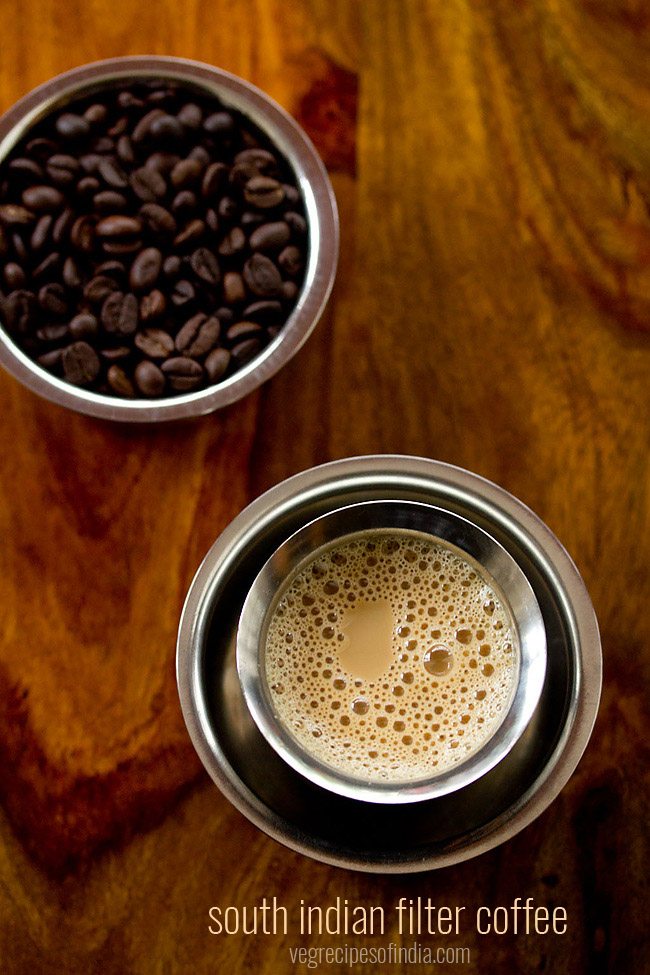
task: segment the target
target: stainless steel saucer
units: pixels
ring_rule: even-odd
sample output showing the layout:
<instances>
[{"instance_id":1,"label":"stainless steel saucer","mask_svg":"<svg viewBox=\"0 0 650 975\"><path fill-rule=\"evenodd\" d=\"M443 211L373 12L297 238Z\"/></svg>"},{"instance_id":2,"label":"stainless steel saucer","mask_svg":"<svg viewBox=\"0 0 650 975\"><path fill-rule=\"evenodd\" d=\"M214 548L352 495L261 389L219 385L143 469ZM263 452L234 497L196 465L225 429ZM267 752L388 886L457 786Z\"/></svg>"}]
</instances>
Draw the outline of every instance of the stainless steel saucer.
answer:
<instances>
[{"instance_id":1,"label":"stainless steel saucer","mask_svg":"<svg viewBox=\"0 0 650 975\"><path fill-rule=\"evenodd\" d=\"M222 793L252 822L285 845L324 862L370 872L414 872L445 866L473 857L509 839L536 818L552 802L573 772L588 742L597 711L601 684L601 648L592 604L575 565L553 534L526 506L498 486L470 472L425 458L381 455L346 459L308 470L272 488L246 508L217 539L194 578L182 613L177 646L177 679L184 718L198 754ZM525 731L505 758L478 780L446 795L416 803L383 805L348 798L319 787L291 768L264 739L246 707L236 669L236 632L244 601L263 564L293 533L317 517L348 505L371 500L403 500L433 505L461 516L489 533L517 563L532 588L542 616L547 642L547 667L539 702Z\"/></svg>"},{"instance_id":2,"label":"stainless steel saucer","mask_svg":"<svg viewBox=\"0 0 650 975\"><path fill-rule=\"evenodd\" d=\"M467 786L503 760L525 730L539 701L546 668L546 642L543 620L533 590L515 560L488 533L465 518L442 508L406 500L375 500L344 506L313 520L279 546L257 576L244 603L237 635L237 666L246 704L256 724L268 743L293 768L315 784L348 798L386 804L416 802L438 797ZM373 781L348 774L321 761L303 747L277 715L265 676L265 643L269 622L281 593L304 564L338 541L348 540L370 530L404 530L442 542L472 564L478 574L488 581L509 613L517 639L519 664L516 685L507 712L489 740L482 747L449 770L436 774L433 768L427 776L414 780Z\"/></svg>"}]
</instances>

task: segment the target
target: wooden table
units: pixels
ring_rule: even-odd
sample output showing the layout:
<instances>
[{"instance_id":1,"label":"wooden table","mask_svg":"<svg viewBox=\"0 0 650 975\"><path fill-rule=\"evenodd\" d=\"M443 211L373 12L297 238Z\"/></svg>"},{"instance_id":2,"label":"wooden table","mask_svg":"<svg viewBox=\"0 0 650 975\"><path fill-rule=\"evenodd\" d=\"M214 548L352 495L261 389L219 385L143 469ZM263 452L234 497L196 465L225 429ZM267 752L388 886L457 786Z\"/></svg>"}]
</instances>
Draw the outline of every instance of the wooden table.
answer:
<instances>
[{"instance_id":1,"label":"wooden table","mask_svg":"<svg viewBox=\"0 0 650 975\"><path fill-rule=\"evenodd\" d=\"M27 0L19 7L4 0L0 85L1 108L60 70L103 57L149 52L182 55L217 64L259 84L304 122L328 164L340 206L343 248L334 298L318 330L292 363L255 395L211 418L157 429L132 429L87 419L41 401L4 374L0 379L1 450L0 753L0 968L6 973L281 973L293 970L289 948L395 941L394 906L404 895L467 908L509 906L517 896L568 909L566 935L479 935L468 922L461 935L428 939L435 946L472 948L472 964L439 971L590 973L648 972L647 900L648 822L648 399L650 300L650 17L642 3L543 0L439 3L434 0L188 0L184 3L93 0L82 4ZM539 820L503 847L454 869L404 878L357 875L311 862L267 838L231 807L201 771L180 717L174 678L174 636L184 593L203 554L224 525L261 490L314 463L359 453L395 451L434 457L476 470L516 494L544 518L574 556L592 594L602 630L606 680L600 715L589 749L567 788ZM294 916L301 898L324 907L345 896L352 904L383 905L392 924L384 939L251 935L210 935L211 905L242 907L275 896ZM419 970L406 962L381 971Z\"/></svg>"}]
</instances>

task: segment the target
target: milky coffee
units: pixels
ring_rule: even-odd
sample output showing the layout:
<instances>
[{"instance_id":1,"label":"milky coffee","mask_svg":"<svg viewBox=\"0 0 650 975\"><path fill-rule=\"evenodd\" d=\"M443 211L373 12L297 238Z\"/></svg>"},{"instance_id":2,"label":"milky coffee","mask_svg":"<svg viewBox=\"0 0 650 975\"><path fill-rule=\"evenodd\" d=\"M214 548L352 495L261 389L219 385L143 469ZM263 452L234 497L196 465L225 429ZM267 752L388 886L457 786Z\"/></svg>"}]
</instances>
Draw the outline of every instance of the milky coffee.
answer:
<instances>
[{"instance_id":1,"label":"milky coffee","mask_svg":"<svg viewBox=\"0 0 650 975\"><path fill-rule=\"evenodd\" d=\"M264 656L267 681L279 720L304 749L319 761L349 776L371 782L414 782L451 769L477 751L497 730L513 697L519 668L519 649L510 614L494 583L458 550L423 533L407 530L379 529L349 536L320 551L288 580L275 605L267 631Z\"/></svg>"}]
</instances>

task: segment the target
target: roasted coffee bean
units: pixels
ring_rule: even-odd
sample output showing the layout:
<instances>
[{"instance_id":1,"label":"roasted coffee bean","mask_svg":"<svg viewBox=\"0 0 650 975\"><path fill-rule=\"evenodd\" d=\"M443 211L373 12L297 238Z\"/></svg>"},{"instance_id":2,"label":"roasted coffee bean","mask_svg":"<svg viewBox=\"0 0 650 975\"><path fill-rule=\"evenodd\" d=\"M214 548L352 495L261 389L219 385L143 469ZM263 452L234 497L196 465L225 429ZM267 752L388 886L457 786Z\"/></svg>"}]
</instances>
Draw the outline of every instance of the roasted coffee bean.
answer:
<instances>
[{"instance_id":1,"label":"roasted coffee bean","mask_svg":"<svg viewBox=\"0 0 650 975\"><path fill-rule=\"evenodd\" d=\"M230 196L225 196L220 199L217 209L217 213L220 218L227 221L231 221L240 213L240 207L236 200Z\"/></svg>"},{"instance_id":2,"label":"roasted coffee bean","mask_svg":"<svg viewBox=\"0 0 650 975\"><path fill-rule=\"evenodd\" d=\"M191 99L178 84L135 80L127 88L120 85L77 98L39 121L0 165L0 322L29 356L38 357L42 366L74 383L121 396L172 396L216 382L250 360L281 327L296 301L307 256L307 228L300 193L285 160L251 122L235 111L226 110L214 96L192 92ZM93 367L84 346L94 350Z\"/></svg>"},{"instance_id":3,"label":"roasted coffee bean","mask_svg":"<svg viewBox=\"0 0 650 975\"><path fill-rule=\"evenodd\" d=\"M34 159L28 158L20 157L10 161L7 168L11 172L12 176L17 175L21 176L31 181L35 181L39 182L43 179L45 174L43 169Z\"/></svg>"},{"instance_id":4,"label":"roasted coffee bean","mask_svg":"<svg viewBox=\"0 0 650 975\"><path fill-rule=\"evenodd\" d=\"M261 351L262 345L260 339L254 337L252 338L247 338L237 344L232 348L231 353L232 358L236 361L239 366L243 366L249 362Z\"/></svg>"},{"instance_id":5,"label":"roasted coffee bean","mask_svg":"<svg viewBox=\"0 0 650 975\"><path fill-rule=\"evenodd\" d=\"M135 388L123 368L116 364L114 364L109 367L107 374L108 383L113 391L119 396L126 398L134 398L136 394Z\"/></svg>"},{"instance_id":6,"label":"roasted coffee bean","mask_svg":"<svg viewBox=\"0 0 650 975\"><path fill-rule=\"evenodd\" d=\"M98 171L99 175L111 188L120 190L125 188L129 185L129 181L123 169L115 162L111 159L102 159L98 166Z\"/></svg>"},{"instance_id":7,"label":"roasted coffee bean","mask_svg":"<svg viewBox=\"0 0 650 975\"><path fill-rule=\"evenodd\" d=\"M195 296L195 289L191 282L185 279L180 279L175 284L171 296L171 301L175 306L180 308L194 300Z\"/></svg>"},{"instance_id":8,"label":"roasted coffee bean","mask_svg":"<svg viewBox=\"0 0 650 975\"><path fill-rule=\"evenodd\" d=\"M54 217L50 214L46 214L39 219L30 239L30 246L33 252L37 252L43 248L48 241Z\"/></svg>"},{"instance_id":9,"label":"roasted coffee bean","mask_svg":"<svg viewBox=\"0 0 650 975\"><path fill-rule=\"evenodd\" d=\"M200 358L206 355L218 342L221 331L221 322L214 316L208 318L204 313L199 313L187 322L179 331L175 340L175 346L177 350L192 358Z\"/></svg>"},{"instance_id":10,"label":"roasted coffee bean","mask_svg":"<svg viewBox=\"0 0 650 975\"><path fill-rule=\"evenodd\" d=\"M211 155L204 145L197 145L192 148L187 157L198 160L204 167L209 165L211 161Z\"/></svg>"},{"instance_id":11,"label":"roasted coffee bean","mask_svg":"<svg viewBox=\"0 0 650 975\"><path fill-rule=\"evenodd\" d=\"M107 136L96 138L92 145L93 151L105 156L115 151L115 143L113 139Z\"/></svg>"},{"instance_id":12,"label":"roasted coffee bean","mask_svg":"<svg viewBox=\"0 0 650 975\"><path fill-rule=\"evenodd\" d=\"M61 362L63 353L63 349L57 348L49 351L38 356L37 361L43 367L53 372L58 372Z\"/></svg>"},{"instance_id":13,"label":"roasted coffee bean","mask_svg":"<svg viewBox=\"0 0 650 975\"><path fill-rule=\"evenodd\" d=\"M270 223L265 223L258 227L251 233L249 241L251 249L265 252L278 250L284 247L288 243L291 234L290 229L287 223L283 221L278 221Z\"/></svg>"},{"instance_id":14,"label":"roasted coffee bean","mask_svg":"<svg viewBox=\"0 0 650 975\"><path fill-rule=\"evenodd\" d=\"M230 175L230 181L236 185L243 187L251 179L257 176L271 176L277 173L277 161L271 153L261 148L253 148L240 152L235 158L235 163Z\"/></svg>"},{"instance_id":15,"label":"roasted coffee bean","mask_svg":"<svg viewBox=\"0 0 650 975\"><path fill-rule=\"evenodd\" d=\"M49 158L46 164L46 171L48 176L57 186L64 187L70 186L74 182L80 167L78 160L73 156L66 154L55 154Z\"/></svg>"},{"instance_id":16,"label":"roasted coffee bean","mask_svg":"<svg viewBox=\"0 0 650 975\"><path fill-rule=\"evenodd\" d=\"M23 265L27 265L29 261L29 253L23 236L17 231L12 234L11 241L16 260Z\"/></svg>"},{"instance_id":17,"label":"roasted coffee bean","mask_svg":"<svg viewBox=\"0 0 650 975\"><path fill-rule=\"evenodd\" d=\"M146 96L146 101L150 103L160 104L164 104L175 100L175 90L172 88L166 88L162 89L156 89Z\"/></svg>"},{"instance_id":18,"label":"roasted coffee bean","mask_svg":"<svg viewBox=\"0 0 650 975\"><path fill-rule=\"evenodd\" d=\"M195 130L201 127L203 116L202 109L196 104L192 103L188 103L180 109L177 116L179 121L186 129Z\"/></svg>"},{"instance_id":19,"label":"roasted coffee bean","mask_svg":"<svg viewBox=\"0 0 650 975\"><path fill-rule=\"evenodd\" d=\"M84 296L89 303L97 305L102 304L109 295L113 292L119 290L117 282L113 278L100 275L91 279L84 288Z\"/></svg>"},{"instance_id":20,"label":"roasted coffee bean","mask_svg":"<svg viewBox=\"0 0 650 975\"><path fill-rule=\"evenodd\" d=\"M274 297L282 292L282 279L279 271L275 264L266 256L256 253L245 263L243 271L244 281L253 294L263 297Z\"/></svg>"},{"instance_id":21,"label":"roasted coffee bean","mask_svg":"<svg viewBox=\"0 0 650 975\"><path fill-rule=\"evenodd\" d=\"M171 207L177 218L184 214L193 213L197 207L197 199L195 194L188 190L182 190L173 199Z\"/></svg>"},{"instance_id":22,"label":"roasted coffee bean","mask_svg":"<svg viewBox=\"0 0 650 975\"><path fill-rule=\"evenodd\" d=\"M90 129L90 125L86 119L75 114L67 112L59 116L56 122L56 129L59 135L65 139L78 140L89 133Z\"/></svg>"},{"instance_id":23,"label":"roasted coffee bean","mask_svg":"<svg viewBox=\"0 0 650 975\"><path fill-rule=\"evenodd\" d=\"M261 209L270 209L279 206L284 199L285 192L283 186L276 180L269 177L261 176L255 176L246 183L243 191L245 200L251 205Z\"/></svg>"},{"instance_id":24,"label":"roasted coffee bean","mask_svg":"<svg viewBox=\"0 0 650 975\"><path fill-rule=\"evenodd\" d=\"M184 356L171 358L163 362L161 368L173 390L180 392L190 391L199 387L203 379L203 367L195 360Z\"/></svg>"},{"instance_id":25,"label":"roasted coffee bean","mask_svg":"<svg viewBox=\"0 0 650 975\"><path fill-rule=\"evenodd\" d=\"M80 286L81 282L81 278L77 264L74 258L68 257L65 261L63 267L63 281L69 288L74 289Z\"/></svg>"},{"instance_id":26,"label":"roasted coffee bean","mask_svg":"<svg viewBox=\"0 0 650 975\"><path fill-rule=\"evenodd\" d=\"M294 236L300 238L304 237L307 231L307 224L305 218L300 214L294 211L287 211L284 215L284 221L286 222Z\"/></svg>"},{"instance_id":27,"label":"roasted coffee bean","mask_svg":"<svg viewBox=\"0 0 650 975\"><path fill-rule=\"evenodd\" d=\"M153 202L165 196L167 186L164 178L161 173L155 169L147 167L141 167L133 172L130 177L130 183L131 187L138 198L144 202Z\"/></svg>"},{"instance_id":28,"label":"roasted coffee bean","mask_svg":"<svg viewBox=\"0 0 650 975\"><path fill-rule=\"evenodd\" d=\"M117 155L121 162L127 164L132 164L136 158L131 140L128 135L123 135L118 138L116 149Z\"/></svg>"},{"instance_id":29,"label":"roasted coffee bean","mask_svg":"<svg viewBox=\"0 0 650 975\"><path fill-rule=\"evenodd\" d=\"M105 121L108 113L106 106L100 103L94 103L87 108L83 114L87 122L91 125L98 125Z\"/></svg>"},{"instance_id":30,"label":"roasted coffee bean","mask_svg":"<svg viewBox=\"0 0 650 975\"><path fill-rule=\"evenodd\" d=\"M198 182L203 172L203 167L198 160L186 158L178 162L171 171L170 178L172 185L179 189L195 184Z\"/></svg>"},{"instance_id":31,"label":"roasted coffee bean","mask_svg":"<svg viewBox=\"0 0 650 975\"><path fill-rule=\"evenodd\" d=\"M36 335L40 342L49 343L59 343L68 335L69 329L68 324L49 324L37 330Z\"/></svg>"},{"instance_id":32,"label":"roasted coffee bean","mask_svg":"<svg viewBox=\"0 0 650 975\"><path fill-rule=\"evenodd\" d=\"M71 337L76 340L89 337L96 335L98 328L98 322L95 316L87 312L83 312L73 317L68 326Z\"/></svg>"},{"instance_id":33,"label":"roasted coffee bean","mask_svg":"<svg viewBox=\"0 0 650 975\"><path fill-rule=\"evenodd\" d=\"M96 271L97 275L102 275L110 277L117 281L123 281L126 276L126 269L123 262L116 260L108 260L97 266Z\"/></svg>"},{"instance_id":34,"label":"roasted coffee bean","mask_svg":"<svg viewBox=\"0 0 650 975\"><path fill-rule=\"evenodd\" d=\"M61 256L58 252L52 252L45 257L43 261L35 267L32 273L32 279L36 282L40 282L44 280L57 278L60 274Z\"/></svg>"},{"instance_id":35,"label":"roasted coffee bean","mask_svg":"<svg viewBox=\"0 0 650 975\"><path fill-rule=\"evenodd\" d=\"M217 317L212 316L202 323L194 340L184 349L185 355L195 358L201 358L207 355L217 344L219 340L221 332L221 323Z\"/></svg>"},{"instance_id":36,"label":"roasted coffee bean","mask_svg":"<svg viewBox=\"0 0 650 975\"><path fill-rule=\"evenodd\" d=\"M84 252L88 252L92 251L94 245L96 228L95 219L89 216L80 216L72 225L70 232L70 240L73 246Z\"/></svg>"},{"instance_id":37,"label":"roasted coffee bean","mask_svg":"<svg viewBox=\"0 0 650 975\"><path fill-rule=\"evenodd\" d=\"M132 132L132 139L134 143L139 143L146 139L150 134L151 125L153 121L164 113L161 108L154 108L145 114L138 122Z\"/></svg>"},{"instance_id":38,"label":"roasted coffee bean","mask_svg":"<svg viewBox=\"0 0 650 975\"><path fill-rule=\"evenodd\" d=\"M23 288L26 283L26 276L22 267L15 262L8 262L4 267L4 279L8 289L12 291Z\"/></svg>"},{"instance_id":39,"label":"roasted coffee bean","mask_svg":"<svg viewBox=\"0 0 650 975\"><path fill-rule=\"evenodd\" d=\"M142 246L142 242L138 237L133 239L128 239L104 240L102 243L102 249L107 254L119 257L132 255L138 252Z\"/></svg>"},{"instance_id":40,"label":"roasted coffee bean","mask_svg":"<svg viewBox=\"0 0 650 975\"><path fill-rule=\"evenodd\" d=\"M115 151L115 142L110 136L99 136L92 144L92 150L100 154L106 155Z\"/></svg>"},{"instance_id":41,"label":"roasted coffee bean","mask_svg":"<svg viewBox=\"0 0 650 975\"><path fill-rule=\"evenodd\" d=\"M268 300L254 302L244 308L243 317L247 320L252 320L266 325L275 324L282 318L283 311L281 302L274 300Z\"/></svg>"},{"instance_id":42,"label":"roasted coffee bean","mask_svg":"<svg viewBox=\"0 0 650 975\"><path fill-rule=\"evenodd\" d=\"M77 185L77 192L79 196L91 197L99 191L101 186L99 179L93 176L87 176L81 179Z\"/></svg>"},{"instance_id":43,"label":"roasted coffee bean","mask_svg":"<svg viewBox=\"0 0 650 975\"><path fill-rule=\"evenodd\" d=\"M150 155L147 159L145 166L148 169L152 169L165 176L169 174L176 164L180 161L180 157L175 154L167 152L162 152L158 151Z\"/></svg>"},{"instance_id":44,"label":"roasted coffee bean","mask_svg":"<svg viewBox=\"0 0 650 975\"><path fill-rule=\"evenodd\" d=\"M197 335L200 327L207 319L207 314L200 312L188 320L180 329L177 335L174 343L177 350L183 352L193 342Z\"/></svg>"},{"instance_id":45,"label":"roasted coffee bean","mask_svg":"<svg viewBox=\"0 0 650 975\"><path fill-rule=\"evenodd\" d=\"M231 356L229 351L223 348L216 348L205 358L204 367L206 372L211 382L216 382L223 377L229 366Z\"/></svg>"},{"instance_id":46,"label":"roasted coffee bean","mask_svg":"<svg viewBox=\"0 0 650 975\"><path fill-rule=\"evenodd\" d=\"M226 327L233 323L235 317L232 309L226 306L221 306L223 307L218 308L215 314L222 324Z\"/></svg>"},{"instance_id":47,"label":"roasted coffee bean","mask_svg":"<svg viewBox=\"0 0 650 975\"><path fill-rule=\"evenodd\" d=\"M142 222L139 218L121 214L115 214L110 216L102 218L98 223L96 227L97 235L101 238L116 238L138 236L142 230Z\"/></svg>"},{"instance_id":48,"label":"roasted coffee bean","mask_svg":"<svg viewBox=\"0 0 650 975\"><path fill-rule=\"evenodd\" d=\"M203 221L199 219L191 220L174 238L174 245L179 248L183 248L194 243L199 241L203 236L205 232L205 225Z\"/></svg>"},{"instance_id":49,"label":"roasted coffee bean","mask_svg":"<svg viewBox=\"0 0 650 975\"><path fill-rule=\"evenodd\" d=\"M31 324L36 318L36 299L34 293L24 289L17 289L9 294L2 302L1 306L4 323L9 332L21 335L27 333Z\"/></svg>"},{"instance_id":50,"label":"roasted coffee bean","mask_svg":"<svg viewBox=\"0 0 650 975\"><path fill-rule=\"evenodd\" d=\"M93 203L96 209L102 213L115 213L129 208L129 202L124 194L111 190L104 190L94 194Z\"/></svg>"},{"instance_id":51,"label":"roasted coffee bean","mask_svg":"<svg viewBox=\"0 0 650 975\"><path fill-rule=\"evenodd\" d=\"M207 247L201 247L192 253L190 260L190 266L199 279L210 285L215 286L221 281L221 274L218 262L213 253Z\"/></svg>"},{"instance_id":52,"label":"roasted coffee bean","mask_svg":"<svg viewBox=\"0 0 650 975\"><path fill-rule=\"evenodd\" d=\"M282 250L277 259L280 266L285 273L292 277L300 273L304 265L303 254L295 245L289 245Z\"/></svg>"},{"instance_id":53,"label":"roasted coffee bean","mask_svg":"<svg viewBox=\"0 0 650 975\"><path fill-rule=\"evenodd\" d=\"M246 337L247 338L258 337L263 331L262 326L257 323L248 321L240 321L230 326L226 333L227 342L235 343Z\"/></svg>"},{"instance_id":54,"label":"roasted coffee bean","mask_svg":"<svg viewBox=\"0 0 650 975\"><path fill-rule=\"evenodd\" d=\"M131 346L123 345L122 346L106 348L101 350L101 357L108 362L113 363L128 359L132 352Z\"/></svg>"},{"instance_id":55,"label":"roasted coffee bean","mask_svg":"<svg viewBox=\"0 0 650 975\"><path fill-rule=\"evenodd\" d=\"M229 231L222 240L218 248L218 253L222 256L232 256L243 251L246 246L246 237L241 227L236 226Z\"/></svg>"},{"instance_id":56,"label":"roasted coffee bean","mask_svg":"<svg viewBox=\"0 0 650 975\"><path fill-rule=\"evenodd\" d=\"M124 90L119 93L118 98L118 105L122 108L126 109L135 108L142 108L144 104L144 100L128 90Z\"/></svg>"},{"instance_id":57,"label":"roasted coffee bean","mask_svg":"<svg viewBox=\"0 0 650 975\"><path fill-rule=\"evenodd\" d=\"M245 286L241 275L237 272L228 272L224 275L223 290L225 300L230 304L237 304L245 300L246 292Z\"/></svg>"},{"instance_id":58,"label":"roasted coffee bean","mask_svg":"<svg viewBox=\"0 0 650 975\"><path fill-rule=\"evenodd\" d=\"M220 136L229 135L234 131L235 125L233 116L228 112L221 111L209 115L204 121L203 126L204 130L213 136L218 135Z\"/></svg>"},{"instance_id":59,"label":"roasted coffee bean","mask_svg":"<svg viewBox=\"0 0 650 975\"><path fill-rule=\"evenodd\" d=\"M223 163L219 162L215 162L210 165L206 169L203 177L201 189L202 195L207 199L211 199L218 194L227 181L228 177L228 167Z\"/></svg>"},{"instance_id":60,"label":"roasted coffee bean","mask_svg":"<svg viewBox=\"0 0 650 975\"><path fill-rule=\"evenodd\" d=\"M140 392L146 397L156 398L162 395L165 387L165 377L162 371L152 361L144 360L137 365L134 375L136 384Z\"/></svg>"},{"instance_id":61,"label":"roasted coffee bean","mask_svg":"<svg viewBox=\"0 0 650 975\"><path fill-rule=\"evenodd\" d=\"M176 255L171 255L164 260L163 267L163 272L167 277L172 278L177 277L180 272L182 264L180 258Z\"/></svg>"},{"instance_id":62,"label":"roasted coffee bean","mask_svg":"<svg viewBox=\"0 0 650 975\"><path fill-rule=\"evenodd\" d=\"M155 140L169 143L173 143L183 138L183 126L176 117L168 114L161 113L150 123L148 136Z\"/></svg>"},{"instance_id":63,"label":"roasted coffee bean","mask_svg":"<svg viewBox=\"0 0 650 975\"><path fill-rule=\"evenodd\" d=\"M65 378L69 382L75 385L86 386L91 384L97 377L100 371L100 363L98 355L92 347L86 341L79 341L71 344L63 350L61 359Z\"/></svg>"},{"instance_id":64,"label":"roasted coffee bean","mask_svg":"<svg viewBox=\"0 0 650 975\"><path fill-rule=\"evenodd\" d=\"M216 234L218 232L220 224L218 216L215 210L210 208L206 211L205 220L206 224L208 228Z\"/></svg>"},{"instance_id":65,"label":"roasted coffee bean","mask_svg":"<svg viewBox=\"0 0 650 975\"><path fill-rule=\"evenodd\" d=\"M140 304L140 318L143 323L159 317L165 313L167 305L164 293L158 289L154 289L148 294L142 297Z\"/></svg>"},{"instance_id":66,"label":"roasted coffee bean","mask_svg":"<svg viewBox=\"0 0 650 975\"><path fill-rule=\"evenodd\" d=\"M41 309L49 315L62 316L66 314L68 310L68 301L67 292L64 286L58 283L50 283L40 288L38 295L38 302Z\"/></svg>"},{"instance_id":67,"label":"roasted coffee bean","mask_svg":"<svg viewBox=\"0 0 650 975\"><path fill-rule=\"evenodd\" d=\"M253 166L252 175L269 175L273 172L277 172L277 159L272 153L258 146L254 146L243 150L235 155L234 160L236 165L241 164Z\"/></svg>"},{"instance_id":68,"label":"roasted coffee bean","mask_svg":"<svg viewBox=\"0 0 650 975\"><path fill-rule=\"evenodd\" d=\"M176 234L177 230L177 224L175 219L171 213L159 204L153 203L145 203L140 209L140 214L144 223L153 234L165 236L172 236Z\"/></svg>"},{"instance_id":69,"label":"roasted coffee bean","mask_svg":"<svg viewBox=\"0 0 650 975\"><path fill-rule=\"evenodd\" d=\"M298 292L298 287L296 283L292 281L283 281L282 292L285 301L292 302L296 299Z\"/></svg>"},{"instance_id":70,"label":"roasted coffee bean","mask_svg":"<svg viewBox=\"0 0 650 975\"><path fill-rule=\"evenodd\" d=\"M35 221L35 214L24 206L13 204L0 205L0 220L6 225L10 227L18 225L28 225Z\"/></svg>"},{"instance_id":71,"label":"roasted coffee bean","mask_svg":"<svg viewBox=\"0 0 650 975\"><path fill-rule=\"evenodd\" d=\"M162 256L160 251L154 247L148 247L141 251L132 264L129 276L130 287L135 291L143 291L151 289L157 281L161 270L162 262Z\"/></svg>"},{"instance_id":72,"label":"roasted coffee bean","mask_svg":"<svg viewBox=\"0 0 650 975\"><path fill-rule=\"evenodd\" d=\"M262 224L265 223L265 216L263 212L246 211L241 214L240 223L243 228L249 233Z\"/></svg>"},{"instance_id":73,"label":"roasted coffee bean","mask_svg":"<svg viewBox=\"0 0 650 975\"><path fill-rule=\"evenodd\" d=\"M296 187L285 183L283 183L284 197L284 201L286 206L294 206L300 202L300 194Z\"/></svg>"},{"instance_id":74,"label":"roasted coffee bean","mask_svg":"<svg viewBox=\"0 0 650 975\"><path fill-rule=\"evenodd\" d=\"M56 152L58 147L50 138L38 137L29 140L25 148L27 155L36 159L42 162Z\"/></svg>"},{"instance_id":75,"label":"roasted coffee bean","mask_svg":"<svg viewBox=\"0 0 650 975\"><path fill-rule=\"evenodd\" d=\"M93 152L94 153L87 153L81 156L79 160L81 166L85 173L92 174L98 171L99 164L101 163L102 159L101 155Z\"/></svg>"},{"instance_id":76,"label":"roasted coffee bean","mask_svg":"<svg viewBox=\"0 0 650 975\"><path fill-rule=\"evenodd\" d=\"M55 245L59 246L68 238L75 221L75 216L74 211L70 208L65 208L56 219L52 231L52 238Z\"/></svg>"},{"instance_id":77,"label":"roasted coffee bean","mask_svg":"<svg viewBox=\"0 0 650 975\"><path fill-rule=\"evenodd\" d=\"M154 359L165 359L173 353L175 346L174 341L170 335L162 329L152 328L148 328L141 331L137 332L134 339L135 345L144 353Z\"/></svg>"},{"instance_id":78,"label":"roasted coffee bean","mask_svg":"<svg viewBox=\"0 0 650 975\"><path fill-rule=\"evenodd\" d=\"M125 294L118 291L109 295L102 306L101 315L101 321L104 328L107 332L123 336L129 335L136 331L138 320L138 303L135 295L129 293Z\"/></svg>"}]
</instances>

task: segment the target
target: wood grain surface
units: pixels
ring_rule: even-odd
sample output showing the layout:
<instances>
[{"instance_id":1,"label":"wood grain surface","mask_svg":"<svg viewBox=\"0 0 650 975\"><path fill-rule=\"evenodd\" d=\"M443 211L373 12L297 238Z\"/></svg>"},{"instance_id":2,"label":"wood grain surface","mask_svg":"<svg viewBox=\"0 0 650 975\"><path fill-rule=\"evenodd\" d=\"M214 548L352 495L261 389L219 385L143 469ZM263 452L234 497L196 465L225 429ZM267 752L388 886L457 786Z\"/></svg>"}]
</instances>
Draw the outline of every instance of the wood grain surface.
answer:
<instances>
[{"instance_id":1,"label":"wood grain surface","mask_svg":"<svg viewBox=\"0 0 650 975\"><path fill-rule=\"evenodd\" d=\"M214 416L158 429L124 427L81 417L40 400L3 373L0 382L0 969L12 975L253 972L276 975L293 970L288 947L331 943L327 938L210 936L208 907L252 904L274 895L294 913L301 898L328 905L338 896L391 909L400 896L430 896L441 904L507 906L517 895L567 907L570 928L564 937L467 935L443 943L472 947L473 964L439 971L641 974L650 970L647 927L648 791L649 540L650 192L650 12L640 0L450 0L184 0L144 4L131 0L1 0L0 109L60 70L115 55L158 53L196 58L224 67L263 87L303 122L328 163L340 207L343 249L334 297L322 323L297 357L257 394ZM508 844L457 868L411 877L366 876L319 865L269 840L230 806L202 772L181 720L174 680L175 631L184 594L205 551L226 523L256 494L299 469L334 458L372 452L414 453L456 463L493 479L528 503L560 537L582 571L600 619L606 682L594 737L571 783L542 817Z\"/></svg>"}]
</instances>

